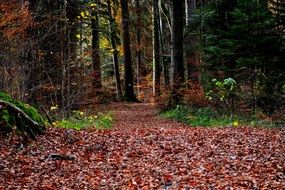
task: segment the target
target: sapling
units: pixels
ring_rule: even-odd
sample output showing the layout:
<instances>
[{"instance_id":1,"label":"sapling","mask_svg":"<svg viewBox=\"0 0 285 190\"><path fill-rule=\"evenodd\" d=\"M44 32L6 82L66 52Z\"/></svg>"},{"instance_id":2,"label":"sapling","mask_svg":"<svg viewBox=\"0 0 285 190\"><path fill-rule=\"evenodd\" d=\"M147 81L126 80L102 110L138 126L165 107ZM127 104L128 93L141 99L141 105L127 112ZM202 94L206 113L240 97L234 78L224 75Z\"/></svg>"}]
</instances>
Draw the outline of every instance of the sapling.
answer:
<instances>
[{"instance_id":1,"label":"sapling","mask_svg":"<svg viewBox=\"0 0 285 190\"><path fill-rule=\"evenodd\" d=\"M215 79L212 80L211 89L206 93L206 97L211 101L217 101L227 109L230 109L230 115L231 113L230 120L231 124L232 122L234 106L234 99L236 95L237 86L237 82L232 78L227 78L222 81Z\"/></svg>"}]
</instances>

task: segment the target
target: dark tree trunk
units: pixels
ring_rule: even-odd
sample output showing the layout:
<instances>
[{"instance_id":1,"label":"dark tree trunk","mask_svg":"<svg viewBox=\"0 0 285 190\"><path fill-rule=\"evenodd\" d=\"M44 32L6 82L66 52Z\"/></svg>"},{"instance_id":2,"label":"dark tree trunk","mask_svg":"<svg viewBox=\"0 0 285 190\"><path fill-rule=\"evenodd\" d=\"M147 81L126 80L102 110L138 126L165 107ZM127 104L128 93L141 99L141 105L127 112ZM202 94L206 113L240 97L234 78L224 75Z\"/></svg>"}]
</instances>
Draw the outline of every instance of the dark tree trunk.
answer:
<instances>
[{"instance_id":1,"label":"dark tree trunk","mask_svg":"<svg viewBox=\"0 0 285 190\"><path fill-rule=\"evenodd\" d=\"M183 51L184 47L183 45L184 41L183 43L184 15L184 1L182 0L171 0L172 6L172 13L171 17L172 27L172 36L171 34L172 42L172 64L173 74L172 87L172 91L171 104L177 104L181 102L181 95L179 91L183 84L185 79L184 78L184 68Z\"/></svg>"},{"instance_id":2,"label":"dark tree trunk","mask_svg":"<svg viewBox=\"0 0 285 190\"><path fill-rule=\"evenodd\" d=\"M96 90L100 90L102 86L101 81L101 71L100 67L101 63L100 61L99 46L99 24L98 15L96 11L97 10L92 10L91 15L91 19L92 37L92 55L93 73L93 86L95 89Z\"/></svg>"},{"instance_id":3,"label":"dark tree trunk","mask_svg":"<svg viewBox=\"0 0 285 190\"><path fill-rule=\"evenodd\" d=\"M124 99L128 101L136 101L136 98L134 93L133 84L133 78L132 63L131 56L130 43L129 24L129 17L128 0L121 0L120 3L121 3L122 15L123 38L123 43L124 59L125 79L125 90Z\"/></svg>"},{"instance_id":4,"label":"dark tree trunk","mask_svg":"<svg viewBox=\"0 0 285 190\"><path fill-rule=\"evenodd\" d=\"M186 58L187 70L187 80L192 81L198 81L198 75L199 77L198 68L198 59L197 54L195 51L195 39L192 38L194 37L188 34L191 33L193 22L193 20L194 12L196 8L196 0L186 0L186 7L185 9L187 14L185 14L186 22L187 34L189 35L186 35L186 40L183 40L187 42L185 45Z\"/></svg>"},{"instance_id":5,"label":"dark tree trunk","mask_svg":"<svg viewBox=\"0 0 285 190\"><path fill-rule=\"evenodd\" d=\"M136 8L137 24L136 32L137 44L136 52L137 62L137 79L138 93L139 95L140 87L140 79L142 72L143 67L142 69L141 48L141 13L140 0L136 0L135 3Z\"/></svg>"},{"instance_id":6,"label":"dark tree trunk","mask_svg":"<svg viewBox=\"0 0 285 190\"><path fill-rule=\"evenodd\" d=\"M67 2L66 15L68 19L68 28L69 32L68 33L69 37L70 55L70 60L74 62L76 61L77 53L77 38L76 36L78 28L78 24L77 17L79 14L79 3L77 0L75 1L68 0Z\"/></svg>"},{"instance_id":7,"label":"dark tree trunk","mask_svg":"<svg viewBox=\"0 0 285 190\"><path fill-rule=\"evenodd\" d=\"M111 4L110 0L107 0L109 16L110 27L110 31L111 43L113 51L113 61L115 76L116 86L117 96L117 100L120 100L122 96L121 84L120 77L119 68L118 55L118 51L116 45L116 33L115 20L113 15L112 14Z\"/></svg>"},{"instance_id":8,"label":"dark tree trunk","mask_svg":"<svg viewBox=\"0 0 285 190\"><path fill-rule=\"evenodd\" d=\"M155 97L159 96L160 94L160 53L159 34L159 13L158 4L158 0L153 0L153 65L153 72L154 88L153 93Z\"/></svg>"}]
</instances>

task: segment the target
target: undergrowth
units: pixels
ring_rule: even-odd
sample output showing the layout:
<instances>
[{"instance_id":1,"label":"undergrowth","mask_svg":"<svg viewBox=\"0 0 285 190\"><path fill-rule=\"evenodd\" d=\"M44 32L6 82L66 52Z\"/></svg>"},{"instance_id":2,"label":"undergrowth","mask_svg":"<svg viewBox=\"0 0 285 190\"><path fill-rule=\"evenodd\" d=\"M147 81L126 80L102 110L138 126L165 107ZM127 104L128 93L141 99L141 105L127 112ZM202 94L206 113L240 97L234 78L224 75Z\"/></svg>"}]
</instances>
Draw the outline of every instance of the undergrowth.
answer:
<instances>
[{"instance_id":1,"label":"undergrowth","mask_svg":"<svg viewBox=\"0 0 285 190\"><path fill-rule=\"evenodd\" d=\"M218 110L210 107L198 108L191 107L178 105L176 108L166 111L162 112L161 115L163 117L176 120L187 124L191 126L216 127L231 126L235 127L242 126L249 126L258 127L256 126L265 127L275 127L284 126L285 120L279 121L274 121L266 119L259 119L254 115L246 117L239 115L232 115L223 111Z\"/></svg>"},{"instance_id":2,"label":"undergrowth","mask_svg":"<svg viewBox=\"0 0 285 190\"><path fill-rule=\"evenodd\" d=\"M57 121L52 124L57 127L61 127L63 128L80 130L88 128L104 129L108 129L112 127L113 123L113 114L110 112L105 114L101 113L94 115L85 116L85 113L83 112L77 111L73 111L73 115L69 119L65 119L58 121Z\"/></svg>"}]
</instances>

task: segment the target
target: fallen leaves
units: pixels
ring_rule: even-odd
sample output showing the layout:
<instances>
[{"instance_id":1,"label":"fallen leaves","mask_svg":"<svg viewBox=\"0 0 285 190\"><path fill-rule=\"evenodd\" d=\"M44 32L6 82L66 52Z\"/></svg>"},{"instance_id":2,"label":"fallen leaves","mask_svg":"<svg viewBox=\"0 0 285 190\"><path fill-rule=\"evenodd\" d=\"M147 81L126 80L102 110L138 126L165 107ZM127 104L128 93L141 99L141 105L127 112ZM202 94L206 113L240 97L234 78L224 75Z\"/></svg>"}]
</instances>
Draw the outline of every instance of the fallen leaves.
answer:
<instances>
[{"instance_id":1,"label":"fallen leaves","mask_svg":"<svg viewBox=\"0 0 285 190\"><path fill-rule=\"evenodd\" d=\"M118 115L121 114L129 114L129 112L117 112L117 126L111 130L70 131L76 140L71 142L66 139L66 130L52 128L48 130L46 135L41 137L36 141L23 148L17 146L17 139L0 139L0 189L29 189L33 188L38 189L285 189L285 131L281 129L247 128L197 128L185 127L178 123L156 118L149 114L151 108L143 107L134 113L138 117L142 116L143 121L135 117L129 125L126 119L131 116ZM52 159L52 155L60 156L60 158L71 155L72 159ZM146 120L143 114L148 114L148 120ZM119 108L123 110L132 108Z\"/></svg>"}]
</instances>

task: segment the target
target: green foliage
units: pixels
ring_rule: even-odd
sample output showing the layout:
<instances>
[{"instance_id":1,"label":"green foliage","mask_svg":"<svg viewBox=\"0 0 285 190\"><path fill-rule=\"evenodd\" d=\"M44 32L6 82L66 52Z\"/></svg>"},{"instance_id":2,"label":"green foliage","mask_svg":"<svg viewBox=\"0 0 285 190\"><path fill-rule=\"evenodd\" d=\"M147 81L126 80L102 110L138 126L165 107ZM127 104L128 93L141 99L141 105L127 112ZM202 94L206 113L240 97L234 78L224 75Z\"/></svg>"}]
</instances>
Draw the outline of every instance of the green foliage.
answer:
<instances>
[{"instance_id":1,"label":"green foliage","mask_svg":"<svg viewBox=\"0 0 285 190\"><path fill-rule=\"evenodd\" d=\"M10 96L2 92L0 92L0 99L2 103L0 105L0 132L4 134L8 134L13 131L16 130L20 132L20 135L27 136L25 137L29 136L35 140L36 136L43 133L45 129L45 121L37 111L36 109L29 105L19 101L15 100ZM38 123L33 123L36 122Z\"/></svg>"},{"instance_id":2,"label":"green foliage","mask_svg":"<svg viewBox=\"0 0 285 190\"><path fill-rule=\"evenodd\" d=\"M6 109L0 109L0 124L2 127L7 129L8 130L12 130L13 126L13 125L15 122L15 120L14 115L9 114L9 111Z\"/></svg>"},{"instance_id":3,"label":"green foliage","mask_svg":"<svg viewBox=\"0 0 285 190\"><path fill-rule=\"evenodd\" d=\"M168 118L183 122L192 126L202 126L206 127L215 126L225 126L232 125L232 122L229 116L223 114L210 107L200 108L192 108L185 106L177 106L176 108L162 113L162 116Z\"/></svg>"},{"instance_id":4,"label":"green foliage","mask_svg":"<svg viewBox=\"0 0 285 190\"><path fill-rule=\"evenodd\" d=\"M7 94L3 92L0 92L0 99L4 100L8 102L13 103L13 101L14 101L12 97Z\"/></svg>"},{"instance_id":5,"label":"green foliage","mask_svg":"<svg viewBox=\"0 0 285 190\"><path fill-rule=\"evenodd\" d=\"M276 26L278 22L277 18L268 7L268 1L264 0L259 1L251 0L219 0L210 2L208 6L202 8L204 12L209 12L201 19L202 27L200 28L202 39L201 44L203 52L203 72L204 86L208 85L209 78L223 78L232 77L238 82L241 90L244 90L244 97L252 108L256 109L256 106L275 104L282 101L271 101L281 96L279 92L281 87L280 82L285 80L284 59L284 38ZM264 103L258 103L259 100Z\"/></svg>"},{"instance_id":6,"label":"green foliage","mask_svg":"<svg viewBox=\"0 0 285 190\"><path fill-rule=\"evenodd\" d=\"M108 129L112 127L113 121L113 115L112 113L108 113L106 114L100 113L96 115L85 116L84 112L78 111L73 111L73 116L70 118L55 122L54 123L55 126L60 127L79 130L84 129L91 127L93 127L97 129Z\"/></svg>"},{"instance_id":7,"label":"green foliage","mask_svg":"<svg viewBox=\"0 0 285 190\"><path fill-rule=\"evenodd\" d=\"M240 126L265 127L278 127L284 125L285 121L285 117L283 120L274 121L267 119L262 119L258 117L254 116L250 117L245 117L240 115L236 115L232 116L230 113L226 113L210 107L200 108L196 108L185 106L177 106L175 109L169 110L162 113L161 116L167 118L176 120L187 124L194 127L198 126L207 127L218 127L229 126L236 127Z\"/></svg>"},{"instance_id":8,"label":"green foliage","mask_svg":"<svg viewBox=\"0 0 285 190\"><path fill-rule=\"evenodd\" d=\"M35 108L31 106L20 101L15 100L10 96L3 92L0 92L0 99L8 102L14 105L20 109L24 112L32 119L41 125L45 125L45 121ZM12 121L13 121L13 116L6 116L8 115L4 116L10 118L7 120ZM5 109L4 110L5 112Z\"/></svg>"},{"instance_id":9,"label":"green foliage","mask_svg":"<svg viewBox=\"0 0 285 190\"><path fill-rule=\"evenodd\" d=\"M235 80L231 78L226 78L228 79L224 79L224 81L220 81L216 79L213 79L211 84L210 85L210 89L206 94L206 96L209 100L214 101L218 101L222 103L225 103L226 107L229 108L236 94L237 84Z\"/></svg>"}]
</instances>

